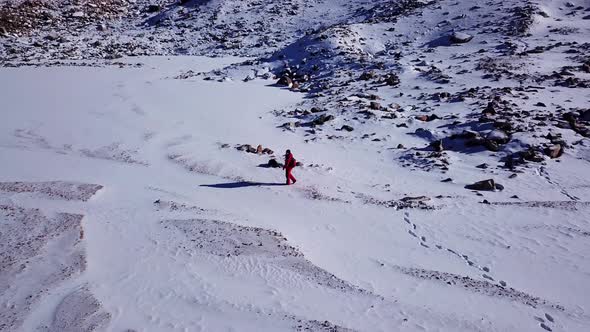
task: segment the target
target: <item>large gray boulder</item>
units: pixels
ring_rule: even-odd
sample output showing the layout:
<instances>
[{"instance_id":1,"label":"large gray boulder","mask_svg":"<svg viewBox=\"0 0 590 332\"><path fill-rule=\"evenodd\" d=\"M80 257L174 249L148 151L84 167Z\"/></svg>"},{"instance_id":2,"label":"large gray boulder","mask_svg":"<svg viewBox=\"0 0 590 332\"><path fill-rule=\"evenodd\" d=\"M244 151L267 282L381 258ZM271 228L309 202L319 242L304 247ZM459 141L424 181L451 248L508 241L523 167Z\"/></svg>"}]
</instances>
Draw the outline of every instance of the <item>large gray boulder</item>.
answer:
<instances>
[{"instance_id":1,"label":"large gray boulder","mask_svg":"<svg viewBox=\"0 0 590 332\"><path fill-rule=\"evenodd\" d=\"M450 41L453 43L459 44L466 43L472 40L473 38L473 36L466 33L460 32L453 32L450 36Z\"/></svg>"}]
</instances>

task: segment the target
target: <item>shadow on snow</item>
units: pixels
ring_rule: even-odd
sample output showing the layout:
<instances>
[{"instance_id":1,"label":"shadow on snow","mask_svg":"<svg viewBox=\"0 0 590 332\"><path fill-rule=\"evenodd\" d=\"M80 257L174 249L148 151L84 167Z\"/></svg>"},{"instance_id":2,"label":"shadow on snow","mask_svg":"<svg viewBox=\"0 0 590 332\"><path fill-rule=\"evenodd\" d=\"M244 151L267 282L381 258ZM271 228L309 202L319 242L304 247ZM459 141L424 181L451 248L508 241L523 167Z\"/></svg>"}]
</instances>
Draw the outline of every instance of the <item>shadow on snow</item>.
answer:
<instances>
[{"instance_id":1,"label":"shadow on snow","mask_svg":"<svg viewBox=\"0 0 590 332\"><path fill-rule=\"evenodd\" d=\"M241 188L246 187L250 187L273 186L283 186L287 184L283 183L265 183L257 182L241 181L239 182L228 183L210 184L204 184L199 186L202 187L206 187L224 189Z\"/></svg>"}]
</instances>

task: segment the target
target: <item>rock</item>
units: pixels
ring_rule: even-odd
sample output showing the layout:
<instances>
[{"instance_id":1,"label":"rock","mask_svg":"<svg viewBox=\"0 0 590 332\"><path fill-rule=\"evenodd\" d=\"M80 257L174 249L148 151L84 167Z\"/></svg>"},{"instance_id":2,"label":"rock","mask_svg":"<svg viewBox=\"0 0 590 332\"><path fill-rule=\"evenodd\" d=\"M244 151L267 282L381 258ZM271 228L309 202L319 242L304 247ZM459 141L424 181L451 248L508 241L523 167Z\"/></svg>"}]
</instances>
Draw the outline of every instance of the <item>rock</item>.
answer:
<instances>
[{"instance_id":1,"label":"rock","mask_svg":"<svg viewBox=\"0 0 590 332\"><path fill-rule=\"evenodd\" d=\"M477 165L476 167L482 169L486 169L490 166L486 163L482 163L484 164Z\"/></svg>"},{"instance_id":2,"label":"rock","mask_svg":"<svg viewBox=\"0 0 590 332\"><path fill-rule=\"evenodd\" d=\"M0 35L2 35L3 36L8 34L8 32L6 28L1 26L0 27Z\"/></svg>"},{"instance_id":3,"label":"rock","mask_svg":"<svg viewBox=\"0 0 590 332\"><path fill-rule=\"evenodd\" d=\"M287 122L278 127L280 128L293 130L294 128L299 127L300 123L301 122Z\"/></svg>"},{"instance_id":4,"label":"rock","mask_svg":"<svg viewBox=\"0 0 590 332\"><path fill-rule=\"evenodd\" d=\"M432 114L430 115L426 115L416 116L416 119L427 122L432 121L437 119L441 119L436 114Z\"/></svg>"},{"instance_id":5,"label":"rock","mask_svg":"<svg viewBox=\"0 0 590 332\"><path fill-rule=\"evenodd\" d=\"M377 102L373 101L371 102L370 103L370 109L376 110L380 110L381 108L381 104Z\"/></svg>"},{"instance_id":6,"label":"rock","mask_svg":"<svg viewBox=\"0 0 590 332\"><path fill-rule=\"evenodd\" d=\"M545 317L546 317L548 321L553 322L551 323L555 322L554 318L550 315L547 313L545 313Z\"/></svg>"},{"instance_id":7,"label":"rock","mask_svg":"<svg viewBox=\"0 0 590 332\"><path fill-rule=\"evenodd\" d=\"M465 33L459 32L453 32L450 36L450 41L453 43L466 43L472 40L473 38L473 36Z\"/></svg>"},{"instance_id":8,"label":"rock","mask_svg":"<svg viewBox=\"0 0 590 332\"><path fill-rule=\"evenodd\" d=\"M267 154L271 155L275 152L274 151L268 148L264 148L262 152L263 154Z\"/></svg>"},{"instance_id":9,"label":"rock","mask_svg":"<svg viewBox=\"0 0 590 332\"><path fill-rule=\"evenodd\" d=\"M243 145L238 146L235 148L239 151L247 151L251 146L249 144L245 144Z\"/></svg>"},{"instance_id":10,"label":"rock","mask_svg":"<svg viewBox=\"0 0 590 332\"><path fill-rule=\"evenodd\" d=\"M354 128L348 125L343 125L340 130L344 130L350 132L354 130Z\"/></svg>"},{"instance_id":11,"label":"rock","mask_svg":"<svg viewBox=\"0 0 590 332\"><path fill-rule=\"evenodd\" d=\"M311 113L316 113L323 112L326 110L315 107L312 107L310 110Z\"/></svg>"},{"instance_id":12,"label":"rock","mask_svg":"<svg viewBox=\"0 0 590 332\"><path fill-rule=\"evenodd\" d=\"M153 5L148 5L147 9L145 10L149 13L159 12L161 10L161 6L156 4L151 4Z\"/></svg>"},{"instance_id":13,"label":"rock","mask_svg":"<svg viewBox=\"0 0 590 332\"><path fill-rule=\"evenodd\" d=\"M454 181L451 179L453 178L447 178L443 180L440 181L444 183L445 183Z\"/></svg>"},{"instance_id":14,"label":"rock","mask_svg":"<svg viewBox=\"0 0 590 332\"><path fill-rule=\"evenodd\" d=\"M319 116L312 121L312 124L317 126L322 125L327 122L333 120L335 117L332 115L328 115L324 114Z\"/></svg>"},{"instance_id":15,"label":"rock","mask_svg":"<svg viewBox=\"0 0 590 332\"><path fill-rule=\"evenodd\" d=\"M489 180L485 180L473 183L474 184L466 185L465 188L467 189L481 191L489 191L502 190L503 186L499 184L495 183L493 179L487 179Z\"/></svg>"},{"instance_id":16,"label":"rock","mask_svg":"<svg viewBox=\"0 0 590 332\"><path fill-rule=\"evenodd\" d=\"M505 144L509 142L510 140L510 136L503 130L499 129L495 129L486 135L486 140L492 141L499 144Z\"/></svg>"},{"instance_id":17,"label":"rock","mask_svg":"<svg viewBox=\"0 0 590 332\"><path fill-rule=\"evenodd\" d=\"M278 163L276 159L270 159L267 165L269 166L267 167L275 168L279 168L283 166L279 163Z\"/></svg>"},{"instance_id":18,"label":"rock","mask_svg":"<svg viewBox=\"0 0 590 332\"><path fill-rule=\"evenodd\" d=\"M563 150L564 150L561 144L555 144L555 145L548 147L544 150L546 155L553 159L558 158L563 154Z\"/></svg>"},{"instance_id":19,"label":"rock","mask_svg":"<svg viewBox=\"0 0 590 332\"><path fill-rule=\"evenodd\" d=\"M104 24L98 24L97 26L97 30L100 31L106 31L107 29L106 25Z\"/></svg>"},{"instance_id":20,"label":"rock","mask_svg":"<svg viewBox=\"0 0 590 332\"><path fill-rule=\"evenodd\" d=\"M428 116L428 121L432 121L434 120L441 119L440 117L435 114L432 114Z\"/></svg>"},{"instance_id":21,"label":"rock","mask_svg":"<svg viewBox=\"0 0 590 332\"><path fill-rule=\"evenodd\" d=\"M424 196L418 196L414 197L410 196L407 196L400 199L401 202L422 202L432 200L428 197Z\"/></svg>"},{"instance_id":22,"label":"rock","mask_svg":"<svg viewBox=\"0 0 590 332\"><path fill-rule=\"evenodd\" d=\"M520 153L521 157L525 160L535 162L541 162L545 160L542 154L541 154L536 150L532 148L527 149L529 150L521 151Z\"/></svg>"},{"instance_id":23,"label":"rock","mask_svg":"<svg viewBox=\"0 0 590 332\"><path fill-rule=\"evenodd\" d=\"M483 139L483 144L489 151L498 152L500 149L499 145L497 142L490 140L485 139L484 141Z\"/></svg>"},{"instance_id":24,"label":"rock","mask_svg":"<svg viewBox=\"0 0 590 332\"><path fill-rule=\"evenodd\" d=\"M443 145L443 141L442 140L439 140L432 142L430 145L434 150L438 152L442 152L444 149Z\"/></svg>"},{"instance_id":25,"label":"rock","mask_svg":"<svg viewBox=\"0 0 590 332\"><path fill-rule=\"evenodd\" d=\"M285 75L278 80L277 84L282 86L286 86L290 88L293 86L293 82L291 78Z\"/></svg>"},{"instance_id":26,"label":"rock","mask_svg":"<svg viewBox=\"0 0 590 332\"><path fill-rule=\"evenodd\" d=\"M551 332L552 330L551 328L544 323L540 323L541 328L542 328L547 331Z\"/></svg>"},{"instance_id":27,"label":"rock","mask_svg":"<svg viewBox=\"0 0 590 332\"><path fill-rule=\"evenodd\" d=\"M546 104L542 103L543 102L539 102L537 103L533 106L542 107L546 107Z\"/></svg>"},{"instance_id":28,"label":"rock","mask_svg":"<svg viewBox=\"0 0 590 332\"><path fill-rule=\"evenodd\" d=\"M389 86L398 86L400 83L399 75L398 77L397 75L392 73L392 74L387 75L385 79L385 83Z\"/></svg>"},{"instance_id":29,"label":"rock","mask_svg":"<svg viewBox=\"0 0 590 332\"><path fill-rule=\"evenodd\" d=\"M397 145L397 149L403 149L406 147L404 145L400 143L400 144Z\"/></svg>"},{"instance_id":30,"label":"rock","mask_svg":"<svg viewBox=\"0 0 590 332\"><path fill-rule=\"evenodd\" d=\"M586 109L588 110L581 111L579 118L579 120L583 121L587 121L590 122L590 109Z\"/></svg>"},{"instance_id":31,"label":"rock","mask_svg":"<svg viewBox=\"0 0 590 332\"><path fill-rule=\"evenodd\" d=\"M258 145L256 149L256 153L258 154L262 154L263 150L263 149L262 145Z\"/></svg>"},{"instance_id":32,"label":"rock","mask_svg":"<svg viewBox=\"0 0 590 332\"><path fill-rule=\"evenodd\" d=\"M362 73L360 77L358 78L361 80L369 80L375 78L376 75L374 71L368 71L370 72L366 72Z\"/></svg>"},{"instance_id":33,"label":"rock","mask_svg":"<svg viewBox=\"0 0 590 332\"><path fill-rule=\"evenodd\" d=\"M75 18L81 18L85 16L85 13L81 11L78 11L74 12L71 16Z\"/></svg>"}]
</instances>

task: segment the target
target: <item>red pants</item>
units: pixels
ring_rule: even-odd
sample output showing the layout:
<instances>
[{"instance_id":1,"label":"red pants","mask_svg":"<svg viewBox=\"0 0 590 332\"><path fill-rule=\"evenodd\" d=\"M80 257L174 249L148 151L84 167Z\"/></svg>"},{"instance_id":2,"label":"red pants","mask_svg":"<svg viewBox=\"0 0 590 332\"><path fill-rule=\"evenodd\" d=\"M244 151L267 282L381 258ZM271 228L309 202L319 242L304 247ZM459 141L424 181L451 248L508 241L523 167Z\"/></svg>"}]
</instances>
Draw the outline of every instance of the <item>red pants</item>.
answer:
<instances>
[{"instance_id":1,"label":"red pants","mask_svg":"<svg viewBox=\"0 0 590 332\"><path fill-rule=\"evenodd\" d=\"M291 184L291 180L294 184L296 181L295 177L291 174L291 172L293 168L286 168L286 184L289 185Z\"/></svg>"}]
</instances>

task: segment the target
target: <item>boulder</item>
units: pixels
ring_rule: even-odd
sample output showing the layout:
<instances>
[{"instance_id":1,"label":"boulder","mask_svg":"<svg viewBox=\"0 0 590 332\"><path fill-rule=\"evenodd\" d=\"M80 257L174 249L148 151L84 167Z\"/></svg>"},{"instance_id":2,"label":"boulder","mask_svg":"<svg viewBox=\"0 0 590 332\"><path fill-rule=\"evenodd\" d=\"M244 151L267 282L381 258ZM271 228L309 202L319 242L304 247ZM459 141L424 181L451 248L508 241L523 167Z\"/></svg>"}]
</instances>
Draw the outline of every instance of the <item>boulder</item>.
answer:
<instances>
[{"instance_id":1,"label":"boulder","mask_svg":"<svg viewBox=\"0 0 590 332\"><path fill-rule=\"evenodd\" d=\"M262 145L258 145L256 149L256 153L258 154L262 154L263 153L263 149Z\"/></svg>"},{"instance_id":2,"label":"boulder","mask_svg":"<svg viewBox=\"0 0 590 332\"><path fill-rule=\"evenodd\" d=\"M327 122L333 120L335 117L333 115L329 115L323 114L319 116L312 121L312 124L317 126L322 125Z\"/></svg>"},{"instance_id":3,"label":"boulder","mask_svg":"<svg viewBox=\"0 0 590 332\"><path fill-rule=\"evenodd\" d=\"M148 5L147 10L148 14L149 13L159 12L161 10L161 6L156 4L151 4L153 5Z\"/></svg>"},{"instance_id":4,"label":"boulder","mask_svg":"<svg viewBox=\"0 0 590 332\"><path fill-rule=\"evenodd\" d=\"M244 144L244 145L237 146L236 149L239 151L247 151L252 147L248 144Z\"/></svg>"},{"instance_id":5,"label":"boulder","mask_svg":"<svg viewBox=\"0 0 590 332\"><path fill-rule=\"evenodd\" d=\"M483 140L483 145L490 151L494 152L498 152L500 149L499 145L497 142L490 140L487 139Z\"/></svg>"},{"instance_id":6,"label":"boulder","mask_svg":"<svg viewBox=\"0 0 590 332\"><path fill-rule=\"evenodd\" d=\"M546 155L553 159L558 158L562 155L564 150L562 145L560 144L555 144L544 149Z\"/></svg>"},{"instance_id":7,"label":"boulder","mask_svg":"<svg viewBox=\"0 0 590 332\"><path fill-rule=\"evenodd\" d=\"M527 150L522 151L518 154L525 160L535 162L541 162L545 160L545 159L541 153L535 149L534 148L530 148Z\"/></svg>"},{"instance_id":8,"label":"boulder","mask_svg":"<svg viewBox=\"0 0 590 332\"><path fill-rule=\"evenodd\" d=\"M590 109L587 109L582 111L581 110L579 120L583 121L587 121L590 122Z\"/></svg>"},{"instance_id":9,"label":"boulder","mask_svg":"<svg viewBox=\"0 0 590 332\"><path fill-rule=\"evenodd\" d=\"M492 141L499 144L505 144L509 142L510 140L510 136L503 130L499 129L495 129L490 132L486 135L486 140Z\"/></svg>"},{"instance_id":10,"label":"boulder","mask_svg":"<svg viewBox=\"0 0 590 332\"><path fill-rule=\"evenodd\" d=\"M350 132L354 130L354 128L348 125L343 125L340 130L344 130Z\"/></svg>"},{"instance_id":11,"label":"boulder","mask_svg":"<svg viewBox=\"0 0 590 332\"><path fill-rule=\"evenodd\" d=\"M293 82L291 78L285 75L281 77L277 82L278 85L285 86L289 87L289 88L293 86Z\"/></svg>"},{"instance_id":12,"label":"boulder","mask_svg":"<svg viewBox=\"0 0 590 332\"><path fill-rule=\"evenodd\" d=\"M381 104L377 102L373 101L371 102L370 103L370 109L376 110L380 110L381 108Z\"/></svg>"},{"instance_id":13,"label":"boulder","mask_svg":"<svg viewBox=\"0 0 590 332\"><path fill-rule=\"evenodd\" d=\"M416 116L416 120L417 119L421 121L428 122L438 119L440 119L440 117L435 114L430 114L432 115L424 115Z\"/></svg>"},{"instance_id":14,"label":"boulder","mask_svg":"<svg viewBox=\"0 0 590 332\"><path fill-rule=\"evenodd\" d=\"M385 84L387 84L389 86L397 86L400 84L400 80L398 75L392 73L392 74L387 75L385 79Z\"/></svg>"},{"instance_id":15,"label":"boulder","mask_svg":"<svg viewBox=\"0 0 590 332\"><path fill-rule=\"evenodd\" d=\"M464 186L467 189L481 191L489 191L502 190L503 186L499 184L495 183L496 182L492 179L488 179L488 180L479 181L469 185Z\"/></svg>"},{"instance_id":16,"label":"boulder","mask_svg":"<svg viewBox=\"0 0 590 332\"><path fill-rule=\"evenodd\" d=\"M438 152L442 152L444 149L443 145L443 141L442 140L439 140L432 142L430 145L434 150Z\"/></svg>"},{"instance_id":17,"label":"boulder","mask_svg":"<svg viewBox=\"0 0 590 332\"><path fill-rule=\"evenodd\" d=\"M267 165L269 166L267 167L275 168L279 168L283 166L279 163L278 163L276 159L270 159Z\"/></svg>"},{"instance_id":18,"label":"boulder","mask_svg":"<svg viewBox=\"0 0 590 332\"><path fill-rule=\"evenodd\" d=\"M450 36L450 40L452 43L463 44L461 43L466 43L472 40L473 38L473 36L466 33L460 32L453 32Z\"/></svg>"},{"instance_id":19,"label":"boulder","mask_svg":"<svg viewBox=\"0 0 590 332\"><path fill-rule=\"evenodd\" d=\"M366 72L362 73L360 77L358 78L361 80L369 80L375 78L376 75L375 72L371 71Z\"/></svg>"}]
</instances>

